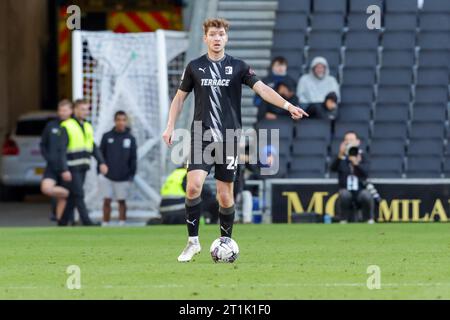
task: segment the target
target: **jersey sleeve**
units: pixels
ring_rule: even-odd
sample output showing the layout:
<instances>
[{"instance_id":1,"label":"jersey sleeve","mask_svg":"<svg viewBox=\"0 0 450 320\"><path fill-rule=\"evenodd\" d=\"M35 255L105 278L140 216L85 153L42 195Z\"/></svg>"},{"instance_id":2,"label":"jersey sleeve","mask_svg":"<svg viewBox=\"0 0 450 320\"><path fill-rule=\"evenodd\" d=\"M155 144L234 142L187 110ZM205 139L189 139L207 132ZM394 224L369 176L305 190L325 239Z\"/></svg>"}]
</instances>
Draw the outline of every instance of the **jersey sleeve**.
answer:
<instances>
[{"instance_id":1,"label":"jersey sleeve","mask_svg":"<svg viewBox=\"0 0 450 320\"><path fill-rule=\"evenodd\" d=\"M180 83L179 89L185 92L191 92L194 86L194 81L191 69L191 63L189 63L186 67L182 75Z\"/></svg>"},{"instance_id":2,"label":"jersey sleeve","mask_svg":"<svg viewBox=\"0 0 450 320\"><path fill-rule=\"evenodd\" d=\"M251 88L253 88L254 84L260 80L256 75L254 71L251 69L249 65L247 65L244 61L243 66L242 83L246 85Z\"/></svg>"}]
</instances>

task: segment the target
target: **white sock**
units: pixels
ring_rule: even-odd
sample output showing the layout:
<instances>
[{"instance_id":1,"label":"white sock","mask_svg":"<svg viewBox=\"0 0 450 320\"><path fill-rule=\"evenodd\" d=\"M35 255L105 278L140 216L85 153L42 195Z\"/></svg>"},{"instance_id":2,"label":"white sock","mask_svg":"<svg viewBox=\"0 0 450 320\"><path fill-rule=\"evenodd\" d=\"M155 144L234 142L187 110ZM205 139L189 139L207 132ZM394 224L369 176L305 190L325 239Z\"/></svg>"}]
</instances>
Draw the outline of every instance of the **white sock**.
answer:
<instances>
[{"instance_id":1,"label":"white sock","mask_svg":"<svg viewBox=\"0 0 450 320\"><path fill-rule=\"evenodd\" d=\"M199 244L199 237L197 236L193 236L195 237L190 237L189 236L188 241L195 244Z\"/></svg>"}]
</instances>

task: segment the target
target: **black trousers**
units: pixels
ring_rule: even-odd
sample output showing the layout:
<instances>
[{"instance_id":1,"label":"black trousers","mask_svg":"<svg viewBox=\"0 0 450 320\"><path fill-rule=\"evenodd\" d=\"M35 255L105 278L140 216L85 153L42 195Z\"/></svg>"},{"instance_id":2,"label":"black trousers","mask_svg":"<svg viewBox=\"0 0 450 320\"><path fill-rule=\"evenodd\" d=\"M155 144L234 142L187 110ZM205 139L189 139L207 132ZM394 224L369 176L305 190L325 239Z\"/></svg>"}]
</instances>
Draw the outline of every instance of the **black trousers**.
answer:
<instances>
[{"instance_id":1,"label":"black trousers","mask_svg":"<svg viewBox=\"0 0 450 320\"><path fill-rule=\"evenodd\" d=\"M70 170L72 177L72 181L68 183L66 181L65 185L69 190L70 194L69 195L64 213L59 223L61 225L66 225L70 222L74 220L73 214L76 207L80 216L81 221L83 225L87 225L92 223L89 217L87 208L84 199L84 191L83 186L85 181L86 175L86 170Z\"/></svg>"},{"instance_id":2,"label":"black trousers","mask_svg":"<svg viewBox=\"0 0 450 320\"><path fill-rule=\"evenodd\" d=\"M366 221L373 218L374 204L374 200L372 194L367 190L353 191L351 192L345 189L341 189L339 192L339 200L340 208L341 220L352 221L356 221L360 220L355 215L356 209L361 209L362 215L363 220Z\"/></svg>"}]
</instances>

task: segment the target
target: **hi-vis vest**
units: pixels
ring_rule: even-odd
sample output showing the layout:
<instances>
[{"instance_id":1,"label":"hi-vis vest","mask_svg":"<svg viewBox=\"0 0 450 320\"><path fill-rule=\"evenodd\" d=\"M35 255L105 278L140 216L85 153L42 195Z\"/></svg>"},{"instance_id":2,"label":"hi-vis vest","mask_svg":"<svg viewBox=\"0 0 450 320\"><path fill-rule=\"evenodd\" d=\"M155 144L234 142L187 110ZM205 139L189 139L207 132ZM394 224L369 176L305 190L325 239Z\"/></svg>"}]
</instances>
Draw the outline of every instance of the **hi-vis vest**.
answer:
<instances>
[{"instance_id":1,"label":"hi-vis vest","mask_svg":"<svg viewBox=\"0 0 450 320\"><path fill-rule=\"evenodd\" d=\"M94 138L93 129L90 123L84 121L82 129L79 123L75 119L71 118L66 120L61 123L61 126L66 129L68 137L68 143L66 152L67 154L67 163L69 167L90 166L90 158L93 151L94 145Z\"/></svg>"},{"instance_id":2,"label":"hi-vis vest","mask_svg":"<svg viewBox=\"0 0 450 320\"><path fill-rule=\"evenodd\" d=\"M171 173L166 180L160 191L162 198L178 198L185 197L185 192L183 189L182 184L183 180L187 173L187 168L178 168Z\"/></svg>"}]
</instances>

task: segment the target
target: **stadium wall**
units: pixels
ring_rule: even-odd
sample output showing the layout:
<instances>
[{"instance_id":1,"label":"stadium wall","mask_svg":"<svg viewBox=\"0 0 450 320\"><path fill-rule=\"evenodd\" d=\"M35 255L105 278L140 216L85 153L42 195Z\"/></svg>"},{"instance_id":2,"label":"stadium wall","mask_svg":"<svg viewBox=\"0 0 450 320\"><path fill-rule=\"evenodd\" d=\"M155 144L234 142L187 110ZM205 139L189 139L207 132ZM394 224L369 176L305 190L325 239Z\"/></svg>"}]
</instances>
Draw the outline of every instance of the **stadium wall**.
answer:
<instances>
[{"instance_id":1,"label":"stadium wall","mask_svg":"<svg viewBox=\"0 0 450 320\"><path fill-rule=\"evenodd\" d=\"M374 214L376 222L448 222L450 218L450 179L371 179L382 200L375 206ZM298 221L302 219L301 215L307 213L314 213L322 216L326 214L332 217L337 217L338 186L336 179L267 179L264 186L266 203L265 214L271 216L271 221L275 223L289 223ZM319 218L320 223L324 220Z\"/></svg>"},{"instance_id":2,"label":"stadium wall","mask_svg":"<svg viewBox=\"0 0 450 320\"><path fill-rule=\"evenodd\" d=\"M19 115L25 112L45 108L45 106L40 106L41 99L42 49L46 46L47 22L47 2L40 0L1 0L0 5L0 122L0 139L1 141Z\"/></svg>"}]
</instances>

